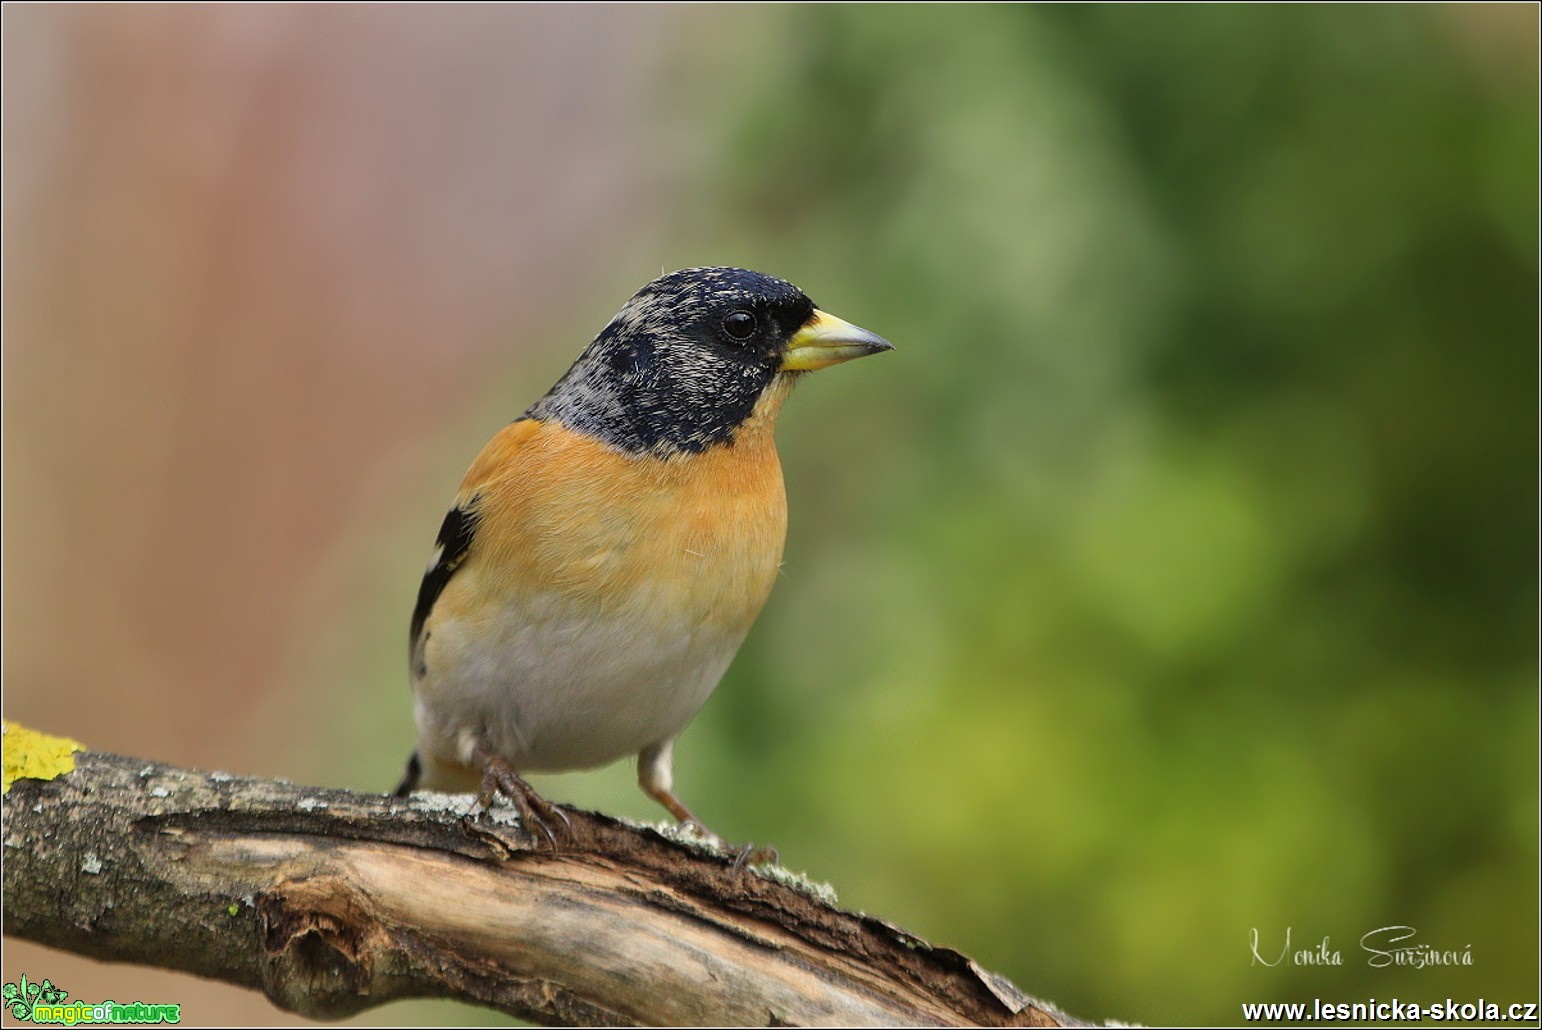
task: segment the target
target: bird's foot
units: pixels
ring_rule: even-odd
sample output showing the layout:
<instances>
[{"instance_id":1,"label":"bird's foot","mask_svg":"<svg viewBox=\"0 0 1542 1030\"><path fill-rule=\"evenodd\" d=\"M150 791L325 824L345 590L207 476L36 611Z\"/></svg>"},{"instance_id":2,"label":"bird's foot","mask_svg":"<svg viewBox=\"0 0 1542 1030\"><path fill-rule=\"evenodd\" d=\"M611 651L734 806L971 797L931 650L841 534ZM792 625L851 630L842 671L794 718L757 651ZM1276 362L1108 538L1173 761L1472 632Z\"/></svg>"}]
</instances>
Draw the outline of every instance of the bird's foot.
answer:
<instances>
[{"instance_id":1,"label":"bird's foot","mask_svg":"<svg viewBox=\"0 0 1542 1030\"><path fill-rule=\"evenodd\" d=\"M747 843L740 848L733 864L733 868L737 870L750 866L761 865L776 865L779 861L779 856L776 848L769 845L755 845L751 843Z\"/></svg>"},{"instance_id":2,"label":"bird's foot","mask_svg":"<svg viewBox=\"0 0 1542 1030\"><path fill-rule=\"evenodd\" d=\"M694 817L681 820L680 827L688 829L694 835L705 839L718 848L727 853L735 856L732 866L736 871L747 866L777 863L779 858L776 848L766 845L758 846L754 844L735 845L727 842Z\"/></svg>"},{"instance_id":3,"label":"bird's foot","mask_svg":"<svg viewBox=\"0 0 1542 1030\"><path fill-rule=\"evenodd\" d=\"M692 836L702 838L714 847L736 856L732 867L737 870L749 865L775 864L778 860L778 853L774 847L748 844L742 846L730 844L706 826L667 788L651 784L645 780L641 782L644 790L652 796L678 820L680 827Z\"/></svg>"},{"instance_id":4,"label":"bird's foot","mask_svg":"<svg viewBox=\"0 0 1542 1030\"><path fill-rule=\"evenodd\" d=\"M477 756L481 763L483 772L482 787L477 799L482 808L490 807L495 796L500 794L510 801L526 828L539 830L550 843L553 855L560 853L552 825L560 820L565 836L571 836L571 821L561 808L545 800L521 777L507 760L479 752Z\"/></svg>"}]
</instances>

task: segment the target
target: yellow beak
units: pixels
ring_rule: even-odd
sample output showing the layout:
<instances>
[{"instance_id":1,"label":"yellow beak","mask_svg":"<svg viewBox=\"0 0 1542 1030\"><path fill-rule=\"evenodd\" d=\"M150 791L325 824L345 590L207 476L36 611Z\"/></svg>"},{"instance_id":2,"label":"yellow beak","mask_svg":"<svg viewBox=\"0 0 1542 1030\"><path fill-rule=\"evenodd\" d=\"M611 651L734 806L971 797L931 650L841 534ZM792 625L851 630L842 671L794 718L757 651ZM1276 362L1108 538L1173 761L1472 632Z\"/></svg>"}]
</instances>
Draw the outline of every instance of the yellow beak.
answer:
<instances>
[{"instance_id":1,"label":"yellow beak","mask_svg":"<svg viewBox=\"0 0 1542 1030\"><path fill-rule=\"evenodd\" d=\"M893 349L893 345L875 334L815 308L813 315L790 339L780 367L781 371L813 371L870 354Z\"/></svg>"}]
</instances>

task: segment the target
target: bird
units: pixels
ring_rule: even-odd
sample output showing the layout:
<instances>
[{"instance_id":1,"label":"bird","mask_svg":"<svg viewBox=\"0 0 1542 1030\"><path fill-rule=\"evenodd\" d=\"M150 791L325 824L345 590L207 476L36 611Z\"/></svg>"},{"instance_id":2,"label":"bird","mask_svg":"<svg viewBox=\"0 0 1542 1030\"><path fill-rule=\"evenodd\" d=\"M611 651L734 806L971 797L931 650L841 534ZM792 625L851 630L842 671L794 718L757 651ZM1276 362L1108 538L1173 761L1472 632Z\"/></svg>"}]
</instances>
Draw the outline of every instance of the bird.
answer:
<instances>
[{"instance_id":1,"label":"bird","mask_svg":"<svg viewBox=\"0 0 1542 1030\"><path fill-rule=\"evenodd\" d=\"M629 299L549 391L492 437L472 463L440 528L410 619L409 671L417 742L396 796L421 789L478 794L484 806L500 793L557 848L551 824L568 818L526 784L522 774L596 768L636 754L638 785L678 820L716 839L673 791L673 750L676 739L716 688L771 592L781 565L787 525L786 494L773 430L790 389L806 373L894 348L886 339L821 310L793 284L766 274L733 267L696 267L661 275Z\"/></svg>"}]
</instances>

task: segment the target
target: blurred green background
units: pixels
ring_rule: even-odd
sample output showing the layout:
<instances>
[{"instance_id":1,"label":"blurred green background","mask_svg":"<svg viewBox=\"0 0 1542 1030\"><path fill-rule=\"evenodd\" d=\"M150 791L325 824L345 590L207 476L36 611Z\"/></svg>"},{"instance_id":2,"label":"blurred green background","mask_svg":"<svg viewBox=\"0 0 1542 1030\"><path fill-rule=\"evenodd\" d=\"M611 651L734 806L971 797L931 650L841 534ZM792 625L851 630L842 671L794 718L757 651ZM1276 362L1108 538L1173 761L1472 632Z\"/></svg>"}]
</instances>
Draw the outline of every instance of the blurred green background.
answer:
<instances>
[{"instance_id":1,"label":"blurred green background","mask_svg":"<svg viewBox=\"0 0 1542 1030\"><path fill-rule=\"evenodd\" d=\"M677 790L721 834L777 844L786 864L834 884L843 901L964 952L1083 1018L1233 1024L1247 1001L1535 1000L1538 988L1537 7L1378 7L162 8L5 8L5 714L107 749L306 782L389 790L412 743L404 632L418 575L461 472L488 435L542 393L633 290L664 269L734 263L790 278L827 309L887 336L897 353L810 378L786 408L780 434L792 516L784 578L719 691L677 747ZM254 996L183 977L87 963L8 941L4 978L49 976L77 997L183 1001L193 1023L294 1022ZM553 798L657 820L624 764L536 782ZM1359 936L1397 924L1436 949L1472 950L1470 967L1370 969ZM474 1009L408 1002L358 1021L498 1021ZM1293 947L1340 949L1341 967L1263 966L1290 929Z\"/></svg>"}]
</instances>

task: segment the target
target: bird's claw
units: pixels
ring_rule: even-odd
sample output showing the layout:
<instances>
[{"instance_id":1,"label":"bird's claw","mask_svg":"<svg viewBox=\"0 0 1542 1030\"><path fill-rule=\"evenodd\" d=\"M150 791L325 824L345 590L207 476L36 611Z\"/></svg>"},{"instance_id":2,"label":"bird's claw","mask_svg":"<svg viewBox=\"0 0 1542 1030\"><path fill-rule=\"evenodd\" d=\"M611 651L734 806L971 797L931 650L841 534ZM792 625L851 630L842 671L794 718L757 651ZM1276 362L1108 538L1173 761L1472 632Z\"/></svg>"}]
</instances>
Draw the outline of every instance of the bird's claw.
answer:
<instances>
[{"instance_id":1,"label":"bird's claw","mask_svg":"<svg viewBox=\"0 0 1542 1030\"><path fill-rule=\"evenodd\" d=\"M715 847L735 856L732 866L733 870L740 870L750 865L775 864L779 859L778 852L774 847L749 844L740 846L730 844L708 828L693 815L678 822L680 828L689 831L691 835L702 838Z\"/></svg>"},{"instance_id":2,"label":"bird's claw","mask_svg":"<svg viewBox=\"0 0 1542 1030\"><path fill-rule=\"evenodd\" d=\"M490 807L496 795L502 795L510 801L526 828L538 830L549 842L554 856L560 853L556 837L550 823L560 820L566 836L572 837L572 822L561 808L544 799L522 778L506 760L493 756L484 758L482 786L477 801L484 808Z\"/></svg>"},{"instance_id":3,"label":"bird's claw","mask_svg":"<svg viewBox=\"0 0 1542 1030\"><path fill-rule=\"evenodd\" d=\"M732 868L739 871L747 866L769 864L775 865L779 862L779 856L776 848L768 845L757 846L751 843L747 843L741 847L733 863Z\"/></svg>"}]
</instances>

